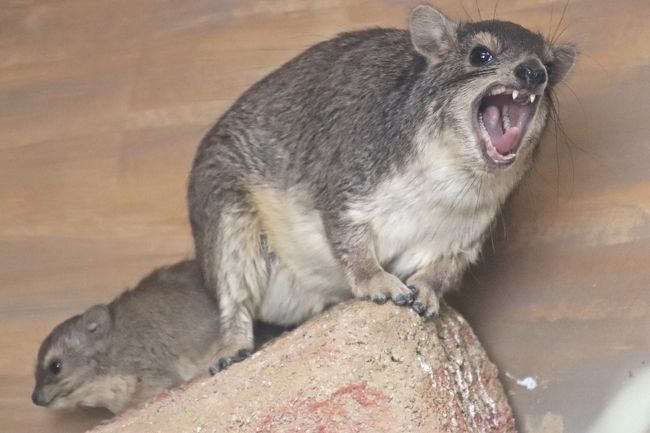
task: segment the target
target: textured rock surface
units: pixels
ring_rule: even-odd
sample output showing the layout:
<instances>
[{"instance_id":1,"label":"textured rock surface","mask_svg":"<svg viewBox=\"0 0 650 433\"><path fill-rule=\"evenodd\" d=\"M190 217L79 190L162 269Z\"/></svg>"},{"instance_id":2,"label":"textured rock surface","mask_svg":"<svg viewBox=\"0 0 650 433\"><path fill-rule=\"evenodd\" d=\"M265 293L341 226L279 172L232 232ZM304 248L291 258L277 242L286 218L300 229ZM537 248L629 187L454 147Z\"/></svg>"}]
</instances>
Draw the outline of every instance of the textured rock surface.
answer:
<instances>
[{"instance_id":1,"label":"textured rock surface","mask_svg":"<svg viewBox=\"0 0 650 433\"><path fill-rule=\"evenodd\" d=\"M140 410L128 412L94 431L103 433L116 432L303 432L326 433L366 432L515 432L514 422L494 365L490 362L471 329L462 317L449 307L444 307L439 318L426 322L410 310L389 305L378 306L368 302L354 302L335 307L268 345L249 359L212 378L200 378L182 389L167 393Z\"/></svg>"}]
</instances>

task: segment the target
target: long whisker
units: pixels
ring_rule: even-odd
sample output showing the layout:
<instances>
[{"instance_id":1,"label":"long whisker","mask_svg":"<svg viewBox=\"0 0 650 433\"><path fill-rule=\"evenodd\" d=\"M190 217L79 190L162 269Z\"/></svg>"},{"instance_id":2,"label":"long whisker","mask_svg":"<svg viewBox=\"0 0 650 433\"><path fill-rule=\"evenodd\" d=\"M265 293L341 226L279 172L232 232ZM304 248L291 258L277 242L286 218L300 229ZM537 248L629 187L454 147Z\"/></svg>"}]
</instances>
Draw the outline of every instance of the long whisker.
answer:
<instances>
[{"instance_id":1,"label":"long whisker","mask_svg":"<svg viewBox=\"0 0 650 433\"><path fill-rule=\"evenodd\" d=\"M586 110L580 99L574 90L566 83L562 81L562 82L559 83L562 84L573 96L576 101L579 105L581 109L583 117L586 121L588 118Z\"/></svg>"},{"instance_id":2,"label":"long whisker","mask_svg":"<svg viewBox=\"0 0 650 433\"><path fill-rule=\"evenodd\" d=\"M493 74L496 70L496 68L486 68L469 72L446 82L445 84L447 85L461 83L467 81L472 80L479 77L488 75Z\"/></svg>"},{"instance_id":3,"label":"long whisker","mask_svg":"<svg viewBox=\"0 0 650 433\"><path fill-rule=\"evenodd\" d=\"M495 20L498 6L499 4L499 0L496 0L495 4L494 5L492 17L492 20Z\"/></svg>"},{"instance_id":4,"label":"long whisker","mask_svg":"<svg viewBox=\"0 0 650 433\"><path fill-rule=\"evenodd\" d=\"M550 93L552 102L550 106L551 114L551 118L554 124L555 137L556 143L556 152L559 152L558 145L558 140L562 139L563 144L566 146L571 162L571 186L575 185L575 161L572 146L574 146L583 152L588 153L583 149L577 145L571 139L565 131L562 124L559 112L560 106L556 93L553 91Z\"/></svg>"},{"instance_id":5,"label":"long whisker","mask_svg":"<svg viewBox=\"0 0 650 433\"><path fill-rule=\"evenodd\" d=\"M557 33L561 27L564 22L565 17L568 6L569 6L570 0L567 0L562 11L562 13L559 21L556 27L553 35L551 38L551 43L554 44L557 39Z\"/></svg>"},{"instance_id":6,"label":"long whisker","mask_svg":"<svg viewBox=\"0 0 650 433\"><path fill-rule=\"evenodd\" d=\"M556 120L557 113L555 109L555 105L554 101L551 105L551 111L553 114L551 117L553 121L554 131L555 151L556 173L556 204L559 203L560 183L560 177L561 173L560 168L559 142L558 135L559 137L558 128L558 124ZM552 100L554 95L551 91L551 98Z\"/></svg>"},{"instance_id":7,"label":"long whisker","mask_svg":"<svg viewBox=\"0 0 650 433\"><path fill-rule=\"evenodd\" d=\"M595 58L583 52L581 52L579 53L580 57L585 57L592 61L599 67L600 67L603 72L609 73L608 69L599 61Z\"/></svg>"},{"instance_id":8,"label":"long whisker","mask_svg":"<svg viewBox=\"0 0 650 433\"><path fill-rule=\"evenodd\" d=\"M571 165L571 189L575 184L575 161L571 144L572 141L562 129L558 126L557 130L560 130L563 135L567 137L565 140L562 140L569 154ZM553 122L557 125L560 125L560 123L556 121ZM557 117L559 120L559 112Z\"/></svg>"},{"instance_id":9,"label":"long whisker","mask_svg":"<svg viewBox=\"0 0 650 433\"><path fill-rule=\"evenodd\" d=\"M561 39L562 35L565 33L569 26L568 27L568 23L554 38L554 43L560 39Z\"/></svg>"},{"instance_id":10,"label":"long whisker","mask_svg":"<svg viewBox=\"0 0 650 433\"><path fill-rule=\"evenodd\" d=\"M553 4L552 3L551 8L549 23L547 35L547 40L549 40L550 42L551 37L551 33L553 21L554 9L555 5Z\"/></svg>"},{"instance_id":11,"label":"long whisker","mask_svg":"<svg viewBox=\"0 0 650 433\"><path fill-rule=\"evenodd\" d=\"M468 22L473 22L473 19L469 13L467 9L466 9L464 4L463 1L459 1L461 7L466 15L468 19Z\"/></svg>"}]
</instances>

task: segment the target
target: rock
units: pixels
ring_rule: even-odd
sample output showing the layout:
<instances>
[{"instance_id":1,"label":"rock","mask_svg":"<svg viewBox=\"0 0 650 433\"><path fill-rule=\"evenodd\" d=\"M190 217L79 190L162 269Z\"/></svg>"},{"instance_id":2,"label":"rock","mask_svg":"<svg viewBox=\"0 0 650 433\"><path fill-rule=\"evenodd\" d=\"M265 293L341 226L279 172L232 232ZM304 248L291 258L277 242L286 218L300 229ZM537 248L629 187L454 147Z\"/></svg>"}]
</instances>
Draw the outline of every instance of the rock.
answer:
<instances>
[{"instance_id":1,"label":"rock","mask_svg":"<svg viewBox=\"0 0 650 433\"><path fill-rule=\"evenodd\" d=\"M498 373L465 320L454 310L444 305L438 318L426 321L409 309L386 304L381 306L368 302L350 302L331 309L264 347L250 358L211 378L203 377L154 401L141 409L128 412L93 431L105 433L184 432L248 432L271 433L295 432L332 433L365 432L425 432L430 433L495 432L516 432L512 414L498 377Z\"/></svg>"}]
</instances>

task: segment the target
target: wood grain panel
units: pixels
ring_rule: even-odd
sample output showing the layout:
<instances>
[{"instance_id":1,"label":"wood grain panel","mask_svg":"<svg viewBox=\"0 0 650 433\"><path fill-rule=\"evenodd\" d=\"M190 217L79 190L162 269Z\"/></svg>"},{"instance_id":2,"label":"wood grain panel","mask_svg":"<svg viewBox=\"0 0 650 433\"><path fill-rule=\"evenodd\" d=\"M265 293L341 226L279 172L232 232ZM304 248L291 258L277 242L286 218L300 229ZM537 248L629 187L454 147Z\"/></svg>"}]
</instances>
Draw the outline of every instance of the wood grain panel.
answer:
<instances>
[{"instance_id":1,"label":"wood grain panel","mask_svg":"<svg viewBox=\"0 0 650 433\"><path fill-rule=\"evenodd\" d=\"M411 1L263 0L101 0L4 0L0 6L0 350L0 430L10 432L81 431L97 422L102 413L55 414L31 405L32 369L38 344L53 325L93 303L108 300L155 266L192 255L184 196L186 177L199 138L213 122L245 88L308 46L342 31L374 26L404 26ZM535 171L512 199L485 250L484 261L467 276L463 290L451 299L466 314L502 371L523 432L584 432L615 390L631 381L650 360L650 146L648 120L650 88L650 4L644 0L572 0L566 13L564 38L578 43L582 55L567 85L558 89L563 127L571 142L547 133ZM564 1L514 0L500 3L496 15L550 34L558 22ZM478 18L475 1L437 1L448 14L456 19ZM539 387L529 391L515 382L527 376L535 377ZM495 2L479 0L482 16L490 16Z\"/></svg>"}]
</instances>

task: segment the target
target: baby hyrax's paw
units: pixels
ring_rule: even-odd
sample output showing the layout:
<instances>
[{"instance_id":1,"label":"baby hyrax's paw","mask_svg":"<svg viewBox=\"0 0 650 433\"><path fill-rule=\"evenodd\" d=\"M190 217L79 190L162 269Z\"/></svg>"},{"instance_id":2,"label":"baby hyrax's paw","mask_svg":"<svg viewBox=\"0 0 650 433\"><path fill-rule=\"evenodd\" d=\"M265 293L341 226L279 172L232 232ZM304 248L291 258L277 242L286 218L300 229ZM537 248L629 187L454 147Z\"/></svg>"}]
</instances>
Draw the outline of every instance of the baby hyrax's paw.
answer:
<instances>
[{"instance_id":1,"label":"baby hyrax's paw","mask_svg":"<svg viewBox=\"0 0 650 433\"><path fill-rule=\"evenodd\" d=\"M410 289L395 276L389 273L383 271L375 274L356 287L356 297L362 299L369 299L379 304L384 304L389 298L397 305L411 305L415 298L415 293Z\"/></svg>"},{"instance_id":2,"label":"baby hyrax's paw","mask_svg":"<svg viewBox=\"0 0 650 433\"><path fill-rule=\"evenodd\" d=\"M210 374L213 375L217 374L219 372L224 370L234 363L239 362L249 357L253 353L248 349L240 349L232 356L220 357L209 369Z\"/></svg>"},{"instance_id":3,"label":"baby hyrax's paw","mask_svg":"<svg viewBox=\"0 0 650 433\"><path fill-rule=\"evenodd\" d=\"M238 345L230 345L219 352L220 354L216 357L216 361L209 368L210 375L214 375L226 369L234 363L242 361L251 356L253 350L242 346L248 346L248 344L240 344ZM240 347L239 349L235 349L235 347Z\"/></svg>"}]
</instances>

